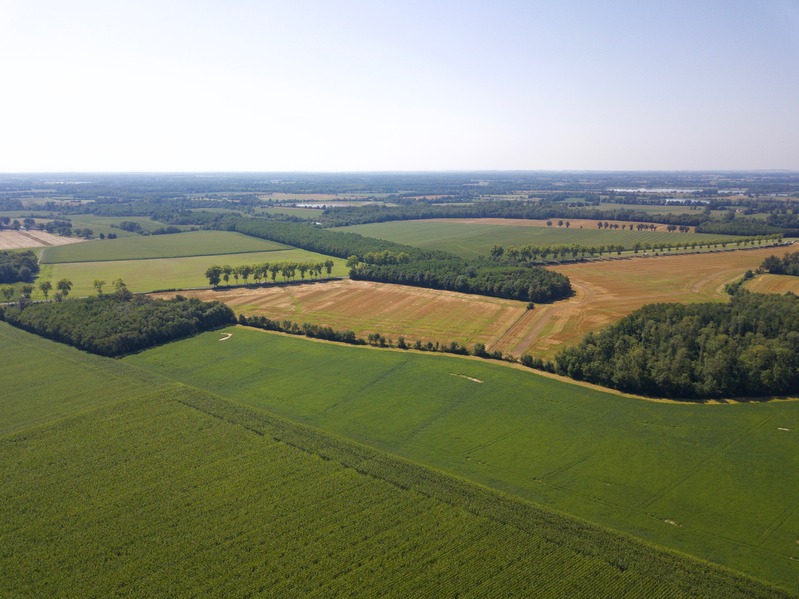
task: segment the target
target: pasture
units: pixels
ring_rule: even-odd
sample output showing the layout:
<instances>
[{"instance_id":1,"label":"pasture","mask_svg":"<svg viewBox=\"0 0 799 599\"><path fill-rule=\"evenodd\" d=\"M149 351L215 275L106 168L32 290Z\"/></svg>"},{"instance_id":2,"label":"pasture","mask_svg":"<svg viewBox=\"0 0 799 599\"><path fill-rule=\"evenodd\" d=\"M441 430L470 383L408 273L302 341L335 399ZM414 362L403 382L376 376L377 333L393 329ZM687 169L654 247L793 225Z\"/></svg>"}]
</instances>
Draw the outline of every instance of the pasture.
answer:
<instances>
[{"instance_id":1,"label":"pasture","mask_svg":"<svg viewBox=\"0 0 799 599\"><path fill-rule=\"evenodd\" d=\"M126 237L134 237L139 235L138 233L127 231L111 225L119 225L122 221L134 222L140 225L143 231L148 232L167 226L166 224L152 220L151 218L142 216L101 216L90 214L75 214L67 217L72 223L74 228L87 228L92 229L94 236L98 237L100 233L107 235L110 233L116 234L119 238Z\"/></svg>"},{"instance_id":2,"label":"pasture","mask_svg":"<svg viewBox=\"0 0 799 599\"><path fill-rule=\"evenodd\" d=\"M0 322L1 374L7 390L0 400L0 467L5 475L0 490L0 543L11 550L0 552L4 596L162 596L166 595L383 596L692 597L786 597L786 593L723 569L689 559L537 507L522 500L456 479L264 413L243 408L206 392L175 383L120 361L99 358L17 331Z\"/></svg>"},{"instance_id":3,"label":"pasture","mask_svg":"<svg viewBox=\"0 0 799 599\"><path fill-rule=\"evenodd\" d=\"M184 289L210 286L204 274L207 268L215 264L235 266L267 262L317 262L332 259L334 264L331 276L337 277L348 276L345 260L297 249L260 252L141 260L114 260L95 262L76 262L49 264L42 264L39 279L55 281L66 278L74 283L72 295L78 297L95 294L93 280L105 280L107 284L106 290L111 289L111 281L122 278L130 290L136 293L167 289Z\"/></svg>"},{"instance_id":4,"label":"pasture","mask_svg":"<svg viewBox=\"0 0 799 599\"><path fill-rule=\"evenodd\" d=\"M222 343L217 331L124 358L123 362L341 436L347 437L446 473L461 477L644 539L736 569L792 590L799 574L799 510L796 503L799 467L799 402L710 405L683 405L639 400L560 382L533 373L473 359L329 344L236 327L222 331L233 334Z\"/></svg>"},{"instance_id":5,"label":"pasture","mask_svg":"<svg viewBox=\"0 0 799 599\"><path fill-rule=\"evenodd\" d=\"M405 244L425 249L446 251L468 259L489 254L493 245L500 245L504 247L529 245L548 246L577 244L587 246L618 244L631 249L635 243L648 244L699 242L730 242L731 236L690 233L666 232L666 225L658 225L658 230L650 231L598 229L596 220L570 220L570 227L556 225L560 219L552 219L553 226L548 227L545 220L493 219L437 219L410 221L397 221L341 227L336 229ZM618 221L620 225L631 225L625 222Z\"/></svg>"},{"instance_id":6,"label":"pasture","mask_svg":"<svg viewBox=\"0 0 799 599\"><path fill-rule=\"evenodd\" d=\"M129 260L176 258L196 256L209 256L263 252L289 249L285 245L232 232L220 231L195 231L175 234L148 236L137 236L103 240L97 239L78 245L48 249L44 251L41 260L43 264Z\"/></svg>"}]
</instances>

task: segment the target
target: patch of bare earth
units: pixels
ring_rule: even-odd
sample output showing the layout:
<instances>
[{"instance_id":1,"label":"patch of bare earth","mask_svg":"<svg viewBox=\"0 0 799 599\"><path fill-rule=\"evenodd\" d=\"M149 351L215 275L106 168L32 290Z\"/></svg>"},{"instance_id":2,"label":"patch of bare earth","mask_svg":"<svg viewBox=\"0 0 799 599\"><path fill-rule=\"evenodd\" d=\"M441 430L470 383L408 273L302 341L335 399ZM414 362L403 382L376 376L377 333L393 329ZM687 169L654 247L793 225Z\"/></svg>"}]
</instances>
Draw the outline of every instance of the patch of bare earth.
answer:
<instances>
[{"instance_id":1,"label":"patch of bare earth","mask_svg":"<svg viewBox=\"0 0 799 599\"><path fill-rule=\"evenodd\" d=\"M4 230L0 232L0 249L23 249L64 245L83 241L84 239L58 236L42 231L14 231Z\"/></svg>"}]
</instances>

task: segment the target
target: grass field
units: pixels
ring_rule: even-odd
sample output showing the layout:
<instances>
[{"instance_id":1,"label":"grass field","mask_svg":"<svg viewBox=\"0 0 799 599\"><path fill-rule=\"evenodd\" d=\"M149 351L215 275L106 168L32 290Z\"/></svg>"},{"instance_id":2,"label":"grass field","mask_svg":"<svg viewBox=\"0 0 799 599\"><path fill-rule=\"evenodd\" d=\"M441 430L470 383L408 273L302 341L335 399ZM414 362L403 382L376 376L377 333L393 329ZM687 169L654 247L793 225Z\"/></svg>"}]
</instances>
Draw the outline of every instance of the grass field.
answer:
<instances>
[{"instance_id":1,"label":"grass field","mask_svg":"<svg viewBox=\"0 0 799 599\"><path fill-rule=\"evenodd\" d=\"M538 508L526 502L424 468L275 417L233 405L219 397L164 379L120 361L95 357L0 325L0 375L7 386L0 400L0 546L3 596L354 596L719 597L787 597L787 593L722 570Z\"/></svg>"},{"instance_id":2,"label":"grass field","mask_svg":"<svg viewBox=\"0 0 799 599\"><path fill-rule=\"evenodd\" d=\"M551 267L570 278L576 296L550 304L539 304L530 312L522 302L442 291L358 281L346 281L265 289L238 289L230 291L204 291L193 294L204 299L220 299L239 312L353 330L360 335L377 332L395 340L401 335L411 342L415 340L468 343L483 342L491 349L518 356L527 353L550 359L565 344L577 343L588 331L596 331L647 303L672 302L727 301L724 285L741 277L747 269L756 269L764 258L775 253L773 248L752 250L590 262ZM781 292L799 288L797 277L781 277L783 287L762 290ZM769 278L758 277L747 286L757 292L761 281Z\"/></svg>"},{"instance_id":3,"label":"grass field","mask_svg":"<svg viewBox=\"0 0 799 599\"><path fill-rule=\"evenodd\" d=\"M636 242L653 244L701 241L730 241L731 237L706 234L667 232L664 225L659 225L657 231L613 230L599 230L595 221L572 220L569 228L556 226L559 219L554 219L552 227L546 227L546 221L506 219L432 219L415 221L398 221L343 227L336 229L428 249L443 250L467 258L488 254L494 245L509 246L535 245L540 246L567 245L575 244L589 246L613 244L631 248ZM631 224L619 221L619 224Z\"/></svg>"},{"instance_id":4,"label":"grass field","mask_svg":"<svg viewBox=\"0 0 799 599\"><path fill-rule=\"evenodd\" d=\"M107 240L94 240L78 245L51 248L44 251L41 259L42 263L94 262L101 261L155 259L245 253L264 252L289 249L285 245L232 232L220 231L196 231L176 234L149 236L137 236Z\"/></svg>"},{"instance_id":5,"label":"grass field","mask_svg":"<svg viewBox=\"0 0 799 599\"><path fill-rule=\"evenodd\" d=\"M115 216L111 217L88 214L76 214L67 216L73 225L73 228L88 228L92 229L94 236L98 238L100 233L107 235L110 233L116 234L119 238L126 237L135 237L139 234L110 226L117 225L124 221L139 223L143 231L149 232L159 228L168 226L163 223L155 221L148 217L143 217L127 216L123 217Z\"/></svg>"},{"instance_id":6,"label":"grass field","mask_svg":"<svg viewBox=\"0 0 799 599\"><path fill-rule=\"evenodd\" d=\"M335 264L331 275L335 277L347 276L348 272L344 260L297 249L250 253L141 260L119 260L96 262L78 262L51 264L42 264L39 279L57 281L63 278L71 280L74 285L72 295L78 297L95 294L93 280L106 280L108 290L112 281L122 278L132 292L145 292L164 289L178 289L209 286L204 274L207 268L215 264L237 266L256 263L289 261L298 262L318 262L332 259Z\"/></svg>"},{"instance_id":7,"label":"grass field","mask_svg":"<svg viewBox=\"0 0 799 599\"><path fill-rule=\"evenodd\" d=\"M333 345L234 327L230 338L220 343L220 333L211 333L125 358L126 362L178 380L419 462L690 554L710 559L792 590L799 576L799 507L796 502L799 466L799 402L720 405L675 405L622 397L548 379L532 373L472 359Z\"/></svg>"}]
</instances>

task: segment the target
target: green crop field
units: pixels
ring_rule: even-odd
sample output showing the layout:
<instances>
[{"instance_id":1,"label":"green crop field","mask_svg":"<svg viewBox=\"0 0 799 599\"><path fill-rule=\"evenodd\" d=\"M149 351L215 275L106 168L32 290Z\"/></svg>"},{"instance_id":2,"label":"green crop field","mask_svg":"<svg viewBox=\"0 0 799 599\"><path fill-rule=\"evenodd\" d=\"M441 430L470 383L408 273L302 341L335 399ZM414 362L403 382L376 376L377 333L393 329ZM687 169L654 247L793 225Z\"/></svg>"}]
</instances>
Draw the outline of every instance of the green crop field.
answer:
<instances>
[{"instance_id":1,"label":"green crop field","mask_svg":"<svg viewBox=\"0 0 799 599\"><path fill-rule=\"evenodd\" d=\"M532 226L528 224L498 224L495 219L485 219L485 222L448 222L440 220L418 221L398 221L342 227L338 229L427 249L443 250L467 258L488 254L494 245L511 246L533 245L542 246L567 245L575 244L589 246L620 244L630 249L637 242L650 244L719 241L731 241L730 236L659 231L613 230L599 230L595 227L577 228Z\"/></svg>"},{"instance_id":2,"label":"green crop field","mask_svg":"<svg viewBox=\"0 0 799 599\"><path fill-rule=\"evenodd\" d=\"M5 386L0 402L0 563L2 596L349 596L724 597L787 597L784 592L711 565L666 552L500 493L459 480L262 412L240 407L212 394L168 380L121 361L95 357L0 324L0 374Z\"/></svg>"},{"instance_id":3,"label":"green crop field","mask_svg":"<svg viewBox=\"0 0 799 599\"><path fill-rule=\"evenodd\" d=\"M285 245L232 232L218 231L196 231L176 234L148 236L137 236L108 240L93 240L85 243L48 248L42 253L41 263L93 262L102 261L151 259L261 252L289 249Z\"/></svg>"},{"instance_id":4,"label":"green crop field","mask_svg":"<svg viewBox=\"0 0 799 599\"><path fill-rule=\"evenodd\" d=\"M42 264L38 280L58 281L63 278L71 280L74 286L71 295L79 297L95 294L93 280L105 280L108 284L106 290L111 289L111 282L121 277L132 292L144 292L167 289L184 289L210 286L204 275L207 268L215 264L236 266L267 262L318 262L330 259L334 260L333 277L346 277L349 271L346 267L345 260L297 249L264 252L142 260L120 260L96 262L76 262L52 264Z\"/></svg>"},{"instance_id":5,"label":"green crop field","mask_svg":"<svg viewBox=\"0 0 799 599\"><path fill-rule=\"evenodd\" d=\"M477 360L324 344L236 327L227 330L234 336L221 343L219 333L210 333L123 359L127 363L355 440L453 474L741 571L793 590L799 577L799 505L795 500L799 479L799 401L718 405L681 405L638 400L551 380L535 374Z\"/></svg>"},{"instance_id":6,"label":"green crop field","mask_svg":"<svg viewBox=\"0 0 799 599\"><path fill-rule=\"evenodd\" d=\"M149 232L159 228L169 226L161 222L155 221L148 217L123 216L125 217L115 216L111 217L105 216L99 216L91 214L78 214L67 216L73 225L73 228L91 228L96 238L101 233L107 234L114 233L119 237L126 237L137 236L140 234L113 227L111 225L119 225L122 221L134 222L140 225L143 231Z\"/></svg>"}]
</instances>

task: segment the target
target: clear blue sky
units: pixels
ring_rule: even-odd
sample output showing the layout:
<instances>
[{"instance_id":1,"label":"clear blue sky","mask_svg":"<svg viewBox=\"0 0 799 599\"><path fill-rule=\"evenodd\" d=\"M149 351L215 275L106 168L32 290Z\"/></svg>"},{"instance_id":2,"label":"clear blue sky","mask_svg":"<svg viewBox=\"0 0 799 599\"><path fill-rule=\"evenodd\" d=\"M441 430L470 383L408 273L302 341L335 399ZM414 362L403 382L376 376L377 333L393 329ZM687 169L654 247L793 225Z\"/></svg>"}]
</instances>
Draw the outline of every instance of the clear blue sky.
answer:
<instances>
[{"instance_id":1,"label":"clear blue sky","mask_svg":"<svg viewBox=\"0 0 799 599\"><path fill-rule=\"evenodd\" d=\"M799 169L799 0L589 1L436 1L54 0L0 0L0 171L177 171L575 169L606 170L669 169Z\"/></svg>"}]
</instances>

